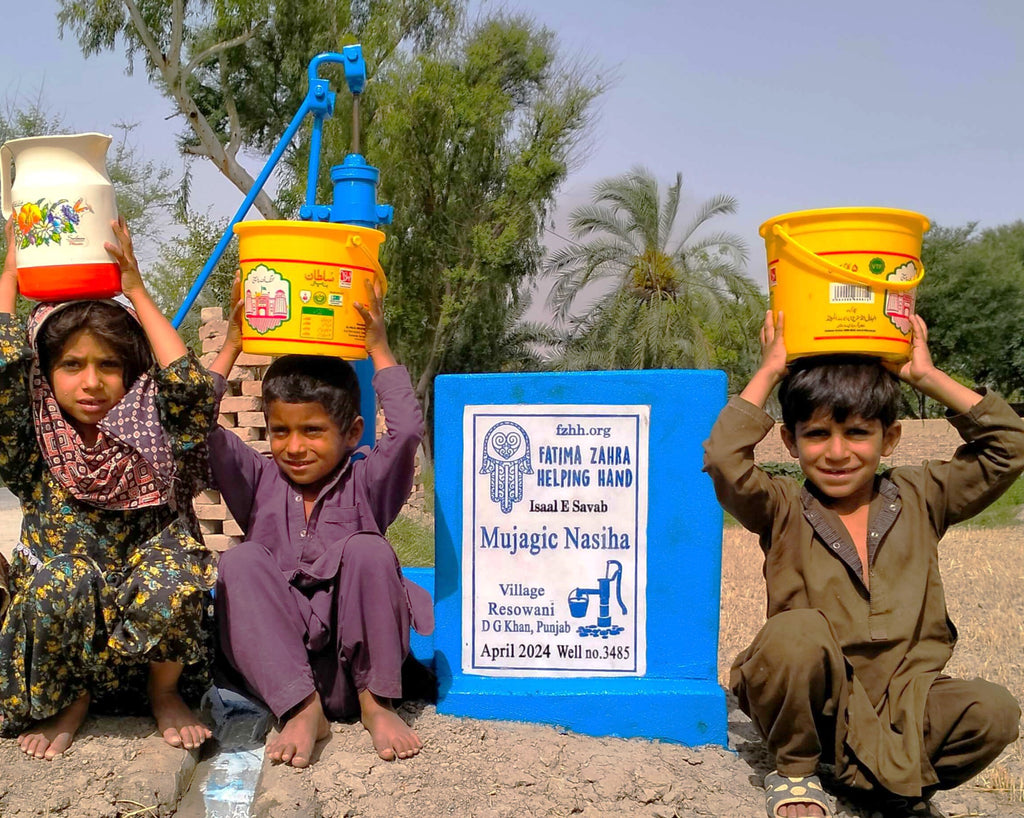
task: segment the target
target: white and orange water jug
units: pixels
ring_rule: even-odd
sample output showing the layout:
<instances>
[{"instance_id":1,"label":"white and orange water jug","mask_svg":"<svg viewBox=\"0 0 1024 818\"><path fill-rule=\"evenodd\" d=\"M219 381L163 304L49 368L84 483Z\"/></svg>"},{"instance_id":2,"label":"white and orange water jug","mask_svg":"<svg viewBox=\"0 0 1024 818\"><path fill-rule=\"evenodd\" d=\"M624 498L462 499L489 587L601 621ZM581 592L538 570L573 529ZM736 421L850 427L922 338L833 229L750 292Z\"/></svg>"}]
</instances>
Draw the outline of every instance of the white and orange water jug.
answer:
<instances>
[{"instance_id":1,"label":"white and orange water jug","mask_svg":"<svg viewBox=\"0 0 1024 818\"><path fill-rule=\"evenodd\" d=\"M96 133L53 135L10 140L0 148L0 204L5 220L15 213L15 240L20 292L26 297L41 301L54 301L110 297L120 292L120 268L104 247L104 241L116 242L110 222L117 219L115 192L106 169L106 152L112 140L112 136Z\"/></svg>"}]
</instances>

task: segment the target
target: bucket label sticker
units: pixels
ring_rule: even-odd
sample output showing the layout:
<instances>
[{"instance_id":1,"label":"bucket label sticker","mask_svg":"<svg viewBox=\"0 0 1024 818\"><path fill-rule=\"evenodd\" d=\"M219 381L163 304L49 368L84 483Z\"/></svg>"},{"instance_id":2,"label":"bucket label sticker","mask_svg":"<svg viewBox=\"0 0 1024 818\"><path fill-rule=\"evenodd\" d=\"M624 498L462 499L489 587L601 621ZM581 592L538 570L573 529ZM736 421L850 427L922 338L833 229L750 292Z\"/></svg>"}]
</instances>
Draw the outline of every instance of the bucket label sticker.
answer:
<instances>
[{"instance_id":1,"label":"bucket label sticker","mask_svg":"<svg viewBox=\"0 0 1024 818\"><path fill-rule=\"evenodd\" d=\"M302 306L300 316L300 338L318 341L332 341L334 336L334 311L328 308Z\"/></svg>"},{"instance_id":2,"label":"bucket label sticker","mask_svg":"<svg viewBox=\"0 0 1024 818\"><path fill-rule=\"evenodd\" d=\"M341 288L352 288L353 269L345 267L341 267L338 271L338 286Z\"/></svg>"},{"instance_id":3,"label":"bucket label sticker","mask_svg":"<svg viewBox=\"0 0 1024 818\"><path fill-rule=\"evenodd\" d=\"M894 291L887 291L885 301L885 314L896 328L905 335L911 332L910 316L914 313L915 297L915 290L898 292ZM885 278L889 281L911 281L917 276L917 268L913 261L909 261L898 267Z\"/></svg>"},{"instance_id":4,"label":"bucket label sticker","mask_svg":"<svg viewBox=\"0 0 1024 818\"><path fill-rule=\"evenodd\" d=\"M650 406L644 405L494 405L464 407L462 611L462 670L467 674L510 677L643 676L646 671L646 574Z\"/></svg>"},{"instance_id":5,"label":"bucket label sticker","mask_svg":"<svg viewBox=\"0 0 1024 818\"><path fill-rule=\"evenodd\" d=\"M261 335L275 329L290 318L290 282L277 271L261 263L250 270L243 281L244 299L244 315L247 323Z\"/></svg>"},{"instance_id":6,"label":"bucket label sticker","mask_svg":"<svg viewBox=\"0 0 1024 818\"><path fill-rule=\"evenodd\" d=\"M15 241L18 249L62 244L65 237L71 245L79 246L88 243L84 236L77 235L83 214L94 212L92 207L81 197L72 205L69 199L50 200L42 197L34 202L16 203L14 208L16 219Z\"/></svg>"},{"instance_id":7,"label":"bucket label sticker","mask_svg":"<svg viewBox=\"0 0 1024 818\"><path fill-rule=\"evenodd\" d=\"M848 303L869 304L874 304L874 291L869 286L846 283L829 282L829 302L833 304L844 304Z\"/></svg>"}]
</instances>

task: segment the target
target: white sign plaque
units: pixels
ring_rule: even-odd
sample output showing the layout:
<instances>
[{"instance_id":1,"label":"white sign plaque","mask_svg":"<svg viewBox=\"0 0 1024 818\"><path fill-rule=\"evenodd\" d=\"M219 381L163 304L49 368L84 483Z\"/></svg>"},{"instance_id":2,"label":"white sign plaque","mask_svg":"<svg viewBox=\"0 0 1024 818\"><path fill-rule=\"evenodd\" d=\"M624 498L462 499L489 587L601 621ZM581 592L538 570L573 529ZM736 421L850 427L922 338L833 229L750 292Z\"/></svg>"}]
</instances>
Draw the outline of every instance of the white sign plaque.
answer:
<instances>
[{"instance_id":1,"label":"white sign plaque","mask_svg":"<svg viewBox=\"0 0 1024 818\"><path fill-rule=\"evenodd\" d=\"M464 407L462 662L463 673L497 676L642 676L646 671L646 569L650 406L536 405L490 405Z\"/></svg>"}]
</instances>

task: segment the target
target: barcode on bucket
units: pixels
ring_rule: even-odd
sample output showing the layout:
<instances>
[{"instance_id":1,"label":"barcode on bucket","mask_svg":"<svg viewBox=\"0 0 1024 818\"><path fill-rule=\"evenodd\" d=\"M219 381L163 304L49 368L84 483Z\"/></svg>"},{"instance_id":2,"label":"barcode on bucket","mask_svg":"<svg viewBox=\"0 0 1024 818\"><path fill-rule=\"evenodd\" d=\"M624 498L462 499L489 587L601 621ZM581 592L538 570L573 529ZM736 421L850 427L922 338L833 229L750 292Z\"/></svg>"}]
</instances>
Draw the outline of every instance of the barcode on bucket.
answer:
<instances>
[{"instance_id":1,"label":"barcode on bucket","mask_svg":"<svg viewBox=\"0 0 1024 818\"><path fill-rule=\"evenodd\" d=\"M830 282L830 303L861 303L870 304L874 302L874 291L868 286Z\"/></svg>"}]
</instances>

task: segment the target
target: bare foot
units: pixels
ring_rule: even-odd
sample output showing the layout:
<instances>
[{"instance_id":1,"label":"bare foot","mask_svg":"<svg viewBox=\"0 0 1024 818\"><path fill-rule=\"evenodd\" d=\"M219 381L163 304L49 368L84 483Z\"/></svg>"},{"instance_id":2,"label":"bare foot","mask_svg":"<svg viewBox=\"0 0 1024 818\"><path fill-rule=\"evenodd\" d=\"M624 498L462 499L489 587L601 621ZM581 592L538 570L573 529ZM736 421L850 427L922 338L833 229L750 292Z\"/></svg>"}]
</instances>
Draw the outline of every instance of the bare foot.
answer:
<instances>
[{"instance_id":1,"label":"bare foot","mask_svg":"<svg viewBox=\"0 0 1024 818\"><path fill-rule=\"evenodd\" d=\"M809 802L801 804L790 804L780 807L778 813L781 818L823 818L826 814L820 805Z\"/></svg>"},{"instance_id":2,"label":"bare foot","mask_svg":"<svg viewBox=\"0 0 1024 818\"><path fill-rule=\"evenodd\" d=\"M307 767L311 763L313 750L317 741L327 738L330 732L329 723L324 714L319 694L314 691L296 707L282 725L278 734L269 739L266 748L266 753L272 761L281 762L299 768Z\"/></svg>"},{"instance_id":3,"label":"bare foot","mask_svg":"<svg viewBox=\"0 0 1024 818\"><path fill-rule=\"evenodd\" d=\"M211 730L202 723L180 696L177 687L177 680L181 673L182 666L175 662L150 663L148 690L151 709L156 720L158 730L169 745L190 750L199 748L212 734Z\"/></svg>"},{"instance_id":4,"label":"bare foot","mask_svg":"<svg viewBox=\"0 0 1024 818\"><path fill-rule=\"evenodd\" d=\"M419 753L423 745L415 732L397 713L390 701L377 696L368 690L363 690L358 695L361 711L361 722L370 735L375 748L382 759L389 760L410 758Z\"/></svg>"},{"instance_id":5,"label":"bare foot","mask_svg":"<svg viewBox=\"0 0 1024 818\"><path fill-rule=\"evenodd\" d=\"M30 729L18 737L18 744L24 753L33 758L50 760L63 753L72 744L75 734L85 719L88 711L91 696L85 692L76 700L53 716L38 722Z\"/></svg>"}]
</instances>

